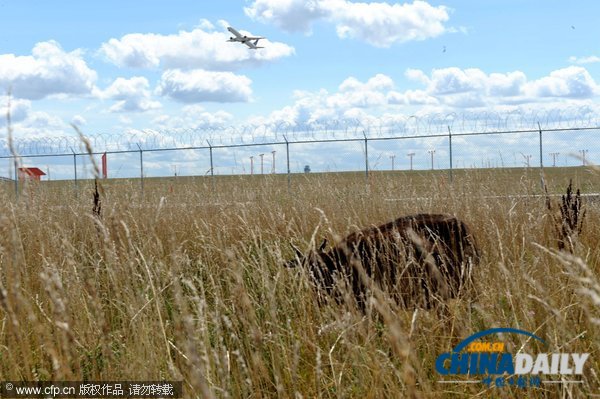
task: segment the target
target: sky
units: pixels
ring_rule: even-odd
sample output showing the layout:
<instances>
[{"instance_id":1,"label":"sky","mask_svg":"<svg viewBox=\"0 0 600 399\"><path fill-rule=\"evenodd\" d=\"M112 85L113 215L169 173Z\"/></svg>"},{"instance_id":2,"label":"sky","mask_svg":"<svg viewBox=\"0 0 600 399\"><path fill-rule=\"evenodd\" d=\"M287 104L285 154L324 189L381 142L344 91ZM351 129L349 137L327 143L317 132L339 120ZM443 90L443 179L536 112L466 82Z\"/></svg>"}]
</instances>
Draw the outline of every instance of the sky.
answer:
<instances>
[{"instance_id":1,"label":"sky","mask_svg":"<svg viewBox=\"0 0 600 399\"><path fill-rule=\"evenodd\" d=\"M74 135L73 123L88 135L104 134L119 137L148 130L177 133L178 129L211 130L219 139L234 140L231 126L294 126L352 120L370 124L421 115L459 115L492 112L499 116L534 110L542 115L574 110L575 118L597 113L600 107L600 24L600 2L589 0L570 2L551 0L421 1L273 0L221 1L156 0L91 2L56 0L51 2L0 0L0 93L5 100L0 103L0 138L6 137L8 100L15 139L21 140ZM497 137L462 143L463 166L499 164L522 165L526 154L534 151L536 138L502 139L508 149L498 156ZM298 147L295 171L310 163L324 170L360 168L360 144L330 148L326 146ZM441 141L406 141L390 151L389 144L374 144L371 166L386 168L393 150L399 153L398 165L408 162L404 152L419 151L418 166L428 167L426 149L446 145ZM205 170L205 153L184 156L179 159L149 161L148 173L168 174L177 169L190 174ZM589 136L550 136L544 158L562 150L567 165L565 145L573 144L571 151L590 146L589 159L593 159L594 149ZM248 173L249 154L221 151L220 172ZM262 49L252 51L242 44L227 42L229 25L247 34L263 36ZM322 159L334 150L337 156ZM467 154L479 153L484 155L467 158ZM441 148L436 151L441 158L445 151Z\"/></svg>"}]
</instances>

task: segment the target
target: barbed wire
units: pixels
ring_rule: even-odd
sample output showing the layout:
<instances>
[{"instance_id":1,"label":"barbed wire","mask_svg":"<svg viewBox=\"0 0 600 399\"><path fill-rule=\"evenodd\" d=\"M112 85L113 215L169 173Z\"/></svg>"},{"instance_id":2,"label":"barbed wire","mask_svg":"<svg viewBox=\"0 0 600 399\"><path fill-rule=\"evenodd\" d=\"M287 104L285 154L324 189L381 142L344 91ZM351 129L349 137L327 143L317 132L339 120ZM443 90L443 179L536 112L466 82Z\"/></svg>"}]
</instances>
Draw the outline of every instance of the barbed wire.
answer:
<instances>
[{"instance_id":1,"label":"barbed wire","mask_svg":"<svg viewBox=\"0 0 600 399\"><path fill-rule=\"evenodd\" d=\"M182 149L196 147L254 145L287 142L306 142L324 140L376 139L385 137L420 136L447 134L449 128L453 134L468 133L486 133L528 130L576 129L600 127L600 116L590 107L568 107L563 109L536 110L501 112L492 111L453 113L437 113L408 116L389 116L374 118L314 121L302 124L285 122L230 126L209 126L197 128L143 129L130 129L120 133L106 132L93 134L86 136L95 152L102 152L174 149ZM68 155L81 151L81 140L75 135L27 138L14 140L15 151L20 155ZM0 156L9 156L10 152L6 138L0 138Z\"/></svg>"}]
</instances>

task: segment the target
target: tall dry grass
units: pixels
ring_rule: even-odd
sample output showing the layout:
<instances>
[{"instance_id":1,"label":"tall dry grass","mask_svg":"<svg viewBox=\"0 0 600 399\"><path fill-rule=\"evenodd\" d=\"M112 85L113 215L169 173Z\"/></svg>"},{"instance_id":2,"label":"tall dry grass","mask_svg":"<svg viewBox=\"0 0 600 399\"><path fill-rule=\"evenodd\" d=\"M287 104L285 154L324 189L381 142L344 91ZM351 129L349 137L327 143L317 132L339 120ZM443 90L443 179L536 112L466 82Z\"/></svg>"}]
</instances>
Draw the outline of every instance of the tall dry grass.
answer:
<instances>
[{"instance_id":1,"label":"tall dry grass","mask_svg":"<svg viewBox=\"0 0 600 399\"><path fill-rule=\"evenodd\" d=\"M184 380L185 397L375 397L588 397L600 390L600 210L597 202L588 201L586 221L572 256L555 252L553 230L543 198L488 198L492 195L539 193L539 175L528 170L460 173L451 185L442 174L373 174L368 186L359 174L294 176L291 193L287 193L285 180L271 176L152 180L146 181L143 197L136 181L104 182L101 216L92 213L93 186L81 184L77 198L69 182L49 182L27 185L15 204L11 186L0 186L0 380ZM366 316L349 307L332 303L320 307L305 273L282 268L282 263L294 255L289 242L308 249L311 240L343 236L354 229L418 212L444 212L456 215L472 227L484 255L475 273L476 295L469 301L453 301L446 312L405 310L383 300ZM440 384L434 365L436 357L470 334L491 327L512 327L531 331L548 341L550 348L527 346L530 351L591 352L581 384L551 384L538 389L487 388L479 384ZM587 189L600 187L600 176L592 170L578 170L573 185ZM576 169L564 174L546 177L550 189L560 193ZM507 345L516 351L523 343L518 336L506 336Z\"/></svg>"}]
</instances>

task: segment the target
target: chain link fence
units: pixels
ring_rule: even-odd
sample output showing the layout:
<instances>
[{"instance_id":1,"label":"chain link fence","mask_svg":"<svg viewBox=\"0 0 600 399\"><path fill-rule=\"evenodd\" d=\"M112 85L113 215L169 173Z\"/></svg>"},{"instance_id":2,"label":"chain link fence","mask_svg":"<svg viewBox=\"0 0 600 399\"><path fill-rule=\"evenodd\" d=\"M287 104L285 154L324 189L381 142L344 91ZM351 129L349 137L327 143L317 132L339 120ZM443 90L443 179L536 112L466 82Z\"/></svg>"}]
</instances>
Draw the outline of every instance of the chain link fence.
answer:
<instances>
[{"instance_id":1,"label":"chain link fence","mask_svg":"<svg viewBox=\"0 0 600 399\"><path fill-rule=\"evenodd\" d=\"M143 178L177 176L192 176L286 174L326 172L362 171L367 175L372 171L397 170L447 170L450 178L454 169L530 167L569 167L600 162L600 122L583 109L573 113L562 112L524 114L432 115L391 120L376 119L365 122L352 120L308 124L303 126L286 124L198 129L132 130L117 134L99 134L86 136L94 153L89 154L77 136L15 139L12 151L5 139L0 139L0 178L18 182L17 167L37 167L46 173L43 180L74 180L93 179L92 157L99 166L101 155L106 154L109 178Z\"/></svg>"}]
</instances>

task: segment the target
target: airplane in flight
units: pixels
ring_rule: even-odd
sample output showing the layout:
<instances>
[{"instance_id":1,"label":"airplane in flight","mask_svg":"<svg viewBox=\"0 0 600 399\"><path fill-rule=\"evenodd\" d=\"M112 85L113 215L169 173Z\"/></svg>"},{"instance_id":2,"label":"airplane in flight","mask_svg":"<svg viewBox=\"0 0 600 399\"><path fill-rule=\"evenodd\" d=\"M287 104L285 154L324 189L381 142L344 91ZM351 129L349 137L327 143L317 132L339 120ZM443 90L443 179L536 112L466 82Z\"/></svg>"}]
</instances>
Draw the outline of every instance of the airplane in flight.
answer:
<instances>
[{"instance_id":1,"label":"airplane in flight","mask_svg":"<svg viewBox=\"0 0 600 399\"><path fill-rule=\"evenodd\" d=\"M230 37L229 42L239 42L247 45L251 49L259 49L264 47L257 46L259 39L265 39L265 37L255 37L242 35L238 31L231 27L228 27L227 30L232 33L236 37Z\"/></svg>"}]
</instances>

